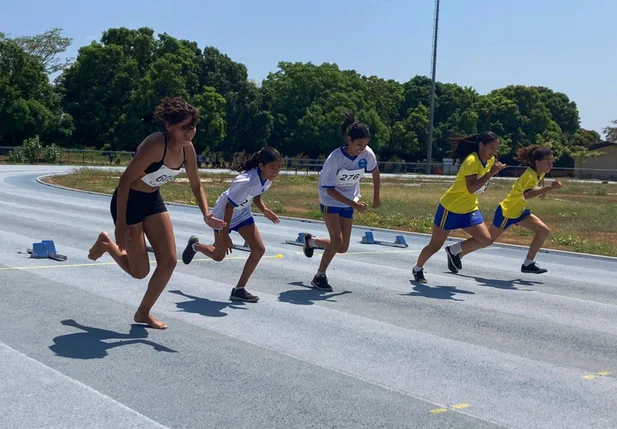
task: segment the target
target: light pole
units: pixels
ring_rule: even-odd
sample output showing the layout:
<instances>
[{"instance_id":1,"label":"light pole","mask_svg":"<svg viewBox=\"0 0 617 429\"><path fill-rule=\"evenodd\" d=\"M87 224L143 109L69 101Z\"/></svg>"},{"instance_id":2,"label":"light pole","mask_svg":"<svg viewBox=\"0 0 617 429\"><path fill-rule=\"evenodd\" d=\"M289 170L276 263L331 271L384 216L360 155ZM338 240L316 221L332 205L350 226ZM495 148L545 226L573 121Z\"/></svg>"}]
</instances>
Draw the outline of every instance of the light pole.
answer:
<instances>
[{"instance_id":1,"label":"light pole","mask_svg":"<svg viewBox=\"0 0 617 429\"><path fill-rule=\"evenodd\" d=\"M427 174L431 174L432 149L433 143L434 119L434 101L435 97L436 75L437 45L438 36L439 6L440 0L436 0L434 27L433 49L432 62L432 74L431 81L430 104L427 149Z\"/></svg>"}]
</instances>

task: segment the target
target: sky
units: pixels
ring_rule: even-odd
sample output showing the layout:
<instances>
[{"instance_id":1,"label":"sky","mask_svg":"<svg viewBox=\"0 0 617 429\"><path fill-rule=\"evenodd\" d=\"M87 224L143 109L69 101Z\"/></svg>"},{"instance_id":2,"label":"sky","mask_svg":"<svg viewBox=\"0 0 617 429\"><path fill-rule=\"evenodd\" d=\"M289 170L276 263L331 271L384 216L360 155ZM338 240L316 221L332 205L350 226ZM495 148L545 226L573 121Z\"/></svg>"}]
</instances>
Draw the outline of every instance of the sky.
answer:
<instances>
[{"instance_id":1,"label":"sky","mask_svg":"<svg viewBox=\"0 0 617 429\"><path fill-rule=\"evenodd\" d=\"M337 63L341 69L353 69L360 73L404 82L416 75L430 76L435 0L315 0L302 2L291 0L181 0L171 1L149 0L109 0L96 2L69 0L21 0L3 5L0 17L0 31L14 37L38 34L55 27L61 28L65 36L73 38L73 44L66 53L67 57L76 57L79 47L99 39L105 29L121 27L135 28L150 27L157 33L167 33L174 37L198 42L200 47L212 46L247 66L250 78L260 82L271 72L275 72L279 61L323 63ZM512 84L545 86L567 95L579 108L582 127L600 132L617 118L617 33L614 28L617 6L616 0L441 0L436 80L473 88L481 94Z\"/></svg>"}]
</instances>

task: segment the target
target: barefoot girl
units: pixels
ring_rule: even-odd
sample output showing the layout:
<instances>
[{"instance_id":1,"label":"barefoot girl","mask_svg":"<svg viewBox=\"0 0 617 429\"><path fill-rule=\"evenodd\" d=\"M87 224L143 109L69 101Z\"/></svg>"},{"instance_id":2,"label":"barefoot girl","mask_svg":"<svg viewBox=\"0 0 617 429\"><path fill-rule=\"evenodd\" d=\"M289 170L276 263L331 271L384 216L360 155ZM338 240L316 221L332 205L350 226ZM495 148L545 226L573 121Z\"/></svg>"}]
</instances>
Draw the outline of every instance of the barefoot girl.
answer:
<instances>
[{"instance_id":1,"label":"barefoot girl","mask_svg":"<svg viewBox=\"0 0 617 429\"><path fill-rule=\"evenodd\" d=\"M134 316L134 322L149 324L152 328L167 329L167 325L151 316L150 311L172 276L177 260L174 233L169 214L159 191L159 187L170 182L185 168L193 192L206 222L209 226L220 227L225 224L209 213L206 196L198 174L196 152L191 141L195 134L199 113L197 109L181 98L164 98L154 113L165 125L166 131L152 133L139 145L135 155L121 177L111 200L110 209L115 226L116 244L105 231L101 233L87 256L94 261L107 252L121 268L134 278L143 279L149 274L150 264L144 234L152 246L156 260L156 267L142 301Z\"/></svg>"}]
</instances>

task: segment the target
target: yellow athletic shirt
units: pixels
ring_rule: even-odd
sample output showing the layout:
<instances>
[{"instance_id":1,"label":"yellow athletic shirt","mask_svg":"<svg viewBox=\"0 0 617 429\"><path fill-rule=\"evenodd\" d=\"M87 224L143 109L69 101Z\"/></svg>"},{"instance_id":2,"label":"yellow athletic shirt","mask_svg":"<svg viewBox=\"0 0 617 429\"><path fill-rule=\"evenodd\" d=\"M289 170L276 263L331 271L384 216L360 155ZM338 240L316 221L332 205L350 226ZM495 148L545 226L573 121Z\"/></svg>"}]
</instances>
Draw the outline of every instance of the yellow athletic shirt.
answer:
<instances>
[{"instance_id":1,"label":"yellow athletic shirt","mask_svg":"<svg viewBox=\"0 0 617 429\"><path fill-rule=\"evenodd\" d=\"M524 193L529 190L533 190L544 178L544 174L538 177L537 172L531 168L529 168L517 179L510 192L507 196L500 204L502 208L502 213L504 217L514 219L522 215L523 212L526 207L526 201L524 197Z\"/></svg>"},{"instance_id":2,"label":"yellow athletic shirt","mask_svg":"<svg viewBox=\"0 0 617 429\"><path fill-rule=\"evenodd\" d=\"M493 157L483 166L478 153L474 152L467 156L460 167L453 184L445 193L440 200L440 204L450 212L460 214L469 213L478 210L478 200L477 195L484 192L486 184L473 194L468 192L465 176L477 175L478 179L488 173L497 160Z\"/></svg>"}]
</instances>

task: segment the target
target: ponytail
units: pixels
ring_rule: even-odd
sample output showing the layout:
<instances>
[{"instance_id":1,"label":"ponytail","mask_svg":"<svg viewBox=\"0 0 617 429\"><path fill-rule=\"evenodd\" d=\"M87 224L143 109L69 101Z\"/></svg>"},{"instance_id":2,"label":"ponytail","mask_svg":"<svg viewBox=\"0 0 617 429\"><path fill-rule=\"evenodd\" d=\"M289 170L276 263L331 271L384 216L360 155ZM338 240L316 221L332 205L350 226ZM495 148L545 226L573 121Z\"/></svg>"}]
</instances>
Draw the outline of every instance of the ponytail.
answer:
<instances>
[{"instance_id":1,"label":"ponytail","mask_svg":"<svg viewBox=\"0 0 617 429\"><path fill-rule=\"evenodd\" d=\"M463 135L459 134L447 139L452 145L452 150L450 154L454 160L454 164L458 160L461 164L470 153L478 152L480 143L485 144L498 139L498 137L492 130L470 135Z\"/></svg>"},{"instance_id":2,"label":"ponytail","mask_svg":"<svg viewBox=\"0 0 617 429\"><path fill-rule=\"evenodd\" d=\"M239 172L246 172L255 168L257 168L260 163L264 165L274 161L281 160L282 158L280 154L276 149L269 147L265 147L248 157L244 155L237 158L232 162L231 170Z\"/></svg>"},{"instance_id":3,"label":"ponytail","mask_svg":"<svg viewBox=\"0 0 617 429\"><path fill-rule=\"evenodd\" d=\"M520 162L521 165L526 165L530 167L535 170L536 166L536 161L540 161L544 159L553 155L551 149L543 146L537 145L529 145L531 146L523 147L519 148L516 156L514 159Z\"/></svg>"},{"instance_id":4,"label":"ponytail","mask_svg":"<svg viewBox=\"0 0 617 429\"><path fill-rule=\"evenodd\" d=\"M365 124L356 121L354 111L346 111L344 116L344 120L341 125L340 130L341 134L345 137L349 136L352 141L363 138L370 138L370 132L369 127Z\"/></svg>"}]
</instances>

